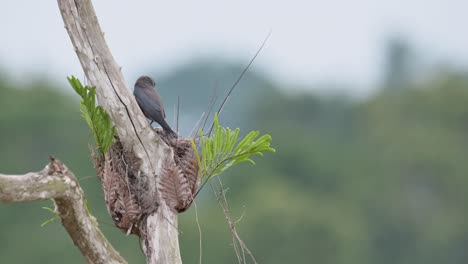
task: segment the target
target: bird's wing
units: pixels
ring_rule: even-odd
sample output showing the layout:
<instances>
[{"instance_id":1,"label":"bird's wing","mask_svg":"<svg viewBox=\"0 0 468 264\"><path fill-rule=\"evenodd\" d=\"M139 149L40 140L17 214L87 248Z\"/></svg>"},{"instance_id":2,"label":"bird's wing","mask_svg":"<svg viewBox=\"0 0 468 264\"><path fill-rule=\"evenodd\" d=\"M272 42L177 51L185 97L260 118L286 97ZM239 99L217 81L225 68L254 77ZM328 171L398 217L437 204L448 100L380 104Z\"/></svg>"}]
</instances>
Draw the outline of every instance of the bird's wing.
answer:
<instances>
[{"instance_id":1,"label":"bird's wing","mask_svg":"<svg viewBox=\"0 0 468 264\"><path fill-rule=\"evenodd\" d=\"M154 89L150 89L139 88L134 90L134 94L137 101L140 106L145 114L153 120L159 122L161 117L165 118L164 110L162 104L161 98Z\"/></svg>"},{"instance_id":2,"label":"bird's wing","mask_svg":"<svg viewBox=\"0 0 468 264\"><path fill-rule=\"evenodd\" d=\"M160 110L162 115L165 120L166 117L165 112L162 99L158 92L157 91L152 89L151 91L155 93L154 94L158 101L160 106Z\"/></svg>"}]
</instances>

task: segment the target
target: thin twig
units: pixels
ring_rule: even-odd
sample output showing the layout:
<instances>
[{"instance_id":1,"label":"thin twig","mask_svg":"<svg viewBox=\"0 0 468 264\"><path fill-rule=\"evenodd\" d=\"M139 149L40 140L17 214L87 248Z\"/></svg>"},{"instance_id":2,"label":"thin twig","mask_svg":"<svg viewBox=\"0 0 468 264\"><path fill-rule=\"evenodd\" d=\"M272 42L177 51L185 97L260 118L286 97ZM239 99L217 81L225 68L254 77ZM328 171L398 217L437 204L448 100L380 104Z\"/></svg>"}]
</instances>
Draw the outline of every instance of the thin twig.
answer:
<instances>
[{"instance_id":1,"label":"thin twig","mask_svg":"<svg viewBox=\"0 0 468 264\"><path fill-rule=\"evenodd\" d=\"M228 226L232 235L231 236L232 240L232 244L237 260L239 264L242 264L241 256L239 252L238 245L234 235L232 234L233 232L233 228L231 220L230 222L230 217L226 207L225 206L222 197L219 193L221 193L225 191L221 189L219 192L215 190L215 187L214 187L212 182L210 182L210 185L217 199L218 203L221 207L226 219L228 223Z\"/></svg>"},{"instance_id":2,"label":"thin twig","mask_svg":"<svg viewBox=\"0 0 468 264\"><path fill-rule=\"evenodd\" d=\"M230 89L228 93L224 99L220 107L217 112L219 117L219 114L220 116L222 110L230 95L234 89L240 81L244 75L253 63L265 45L271 34L271 29L270 31L266 37L265 38L262 44L250 61L246 67L244 69L236 81ZM214 126L214 121L212 124L209 132L208 134L210 137Z\"/></svg>"},{"instance_id":3,"label":"thin twig","mask_svg":"<svg viewBox=\"0 0 468 264\"><path fill-rule=\"evenodd\" d=\"M207 114L205 117L204 123L203 124L202 131L204 130L206 123L210 115L214 105L217 99L216 90L217 89L214 89L213 94L210 100L210 104L208 109Z\"/></svg>"},{"instance_id":4,"label":"thin twig","mask_svg":"<svg viewBox=\"0 0 468 264\"><path fill-rule=\"evenodd\" d=\"M201 121L204 117L206 113L207 112L203 112L199 119L198 120L195 125L192 129L190 133L189 132L190 137L195 137L195 136L197 132L195 129L200 127L200 123Z\"/></svg>"},{"instance_id":5,"label":"thin twig","mask_svg":"<svg viewBox=\"0 0 468 264\"><path fill-rule=\"evenodd\" d=\"M211 187L217 198L219 204L223 210L223 212L228 223L229 228L231 232L233 243L234 250L239 263L246 263L245 251L254 263L257 264L257 262L254 256L240 237L235 226L236 222L233 221L231 215L230 217L229 205L227 201L226 194L226 190L223 185L220 177L217 177L219 182L220 190L219 194L216 192L212 183L210 183ZM240 253L238 247L240 247L242 254Z\"/></svg>"},{"instance_id":6,"label":"thin twig","mask_svg":"<svg viewBox=\"0 0 468 264\"><path fill-rule=\"evenodd\" d=\"M202 232L201 227L199 221L198 214L198 210L196 202L194 200L195 212L195 218L199 233L199 264L203 263L202 262Z\"/></svg>"},{"instance_id":7,"label":"thin twig","mask_svg":"<svg viewBox=\"0 0 468 264\"><path fill-rule=\"evenodd\" d=\"M176 122L176 130L179 135L179 118L180 102L180 96L177 96L177 107Z\"/></svg>"}]
</instances>

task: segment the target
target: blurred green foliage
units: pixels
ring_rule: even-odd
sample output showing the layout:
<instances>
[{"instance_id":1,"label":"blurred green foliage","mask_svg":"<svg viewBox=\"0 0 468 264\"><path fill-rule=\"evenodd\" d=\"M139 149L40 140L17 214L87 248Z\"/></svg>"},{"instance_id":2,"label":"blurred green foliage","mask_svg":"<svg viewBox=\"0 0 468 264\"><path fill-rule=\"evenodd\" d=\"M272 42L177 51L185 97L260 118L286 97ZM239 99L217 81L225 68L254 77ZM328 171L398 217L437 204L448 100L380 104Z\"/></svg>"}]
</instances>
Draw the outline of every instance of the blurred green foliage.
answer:
<instances>
[{"instance_id":1,"label":"blurred green foliage","mask_svg":"<svg viewBox=\"0 0 468 264\"><path fill-rule=\"evenodd\" d=\"M468 194L468 79L466 74L447 71L410 85L405 89L385 89L366 99L354 100L345 97L304 94L286 95L272 83L252 73L240 84L220 118L221 122L239 123L242 129L254 129L271 134L276 153L257 160L257 165L242 164L223 175L234 218L242 218L238 225L239 233L260 263L425 263L466 263L468 259ZM0 80L0 171L7 173L20 173L42 169L50 153L65 162L80 180L92 209L109 239L130 263L145 263L136 237L127 237L110 224L98 181L92 166L87 145L93 138L79 114L79 104L76 97L64 94L50 84L33 82L29 87L19 87L13 83ZM0 256L2 263L65 263L85 263L58 221L41 228L40 224L51 216L40 207L51 203L0 205ZM181 109L181 114L203 110L209 100L211 89L208 79L215 78L221 84L232 84L231 79L216 76L235 76L240 70L228 67L216 67L227 72L215 76L204 64L195 64L157 83L167 105L179 94L182 102L187 102ZM209 187L197 199L199 219L203 233L203 263L236 263L229 232L222 213ZM180 243L184 263L198 263L199 236L192 208L180 217ZM164 84L176 79L180 90L171 95ZM186 120L192 121L199 117L186 115Z\"/></svg>"}]
</instances>

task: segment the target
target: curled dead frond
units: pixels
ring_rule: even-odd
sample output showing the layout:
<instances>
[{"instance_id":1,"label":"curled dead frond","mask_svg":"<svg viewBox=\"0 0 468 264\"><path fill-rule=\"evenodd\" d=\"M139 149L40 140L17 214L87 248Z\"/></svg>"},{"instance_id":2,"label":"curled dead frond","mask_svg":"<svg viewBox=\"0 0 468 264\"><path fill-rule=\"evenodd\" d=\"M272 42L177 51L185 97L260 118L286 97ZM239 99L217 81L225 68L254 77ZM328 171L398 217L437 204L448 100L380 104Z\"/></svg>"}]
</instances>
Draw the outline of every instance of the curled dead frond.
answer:
<instances>
[{"instance_id":1,"label":"curled dead frond","mask_svg":"<svg viewBox=\"0 0 468 264\"><path fill-rule=\"evenodd\" d=\"M187 205L192 194L191 193L189 184L187 180L183 175L182 171L170 160L166 159L163 165L162 172L159 183L158 188L161 193L162 197L170 208L177 212L187 207Z\"/></svg>"},{"instance_id":2,"label":"curled dead frond","mask_svg":"<svg viewBox=\"0 0 468 264\"><path fill-rule=\"evenodd\" d=\"M163 168L163 175L161 175L160 190L164 196L163 198L168 198L169 206L179 212L186 211L191 205L194 199L194 195L198 187L200 179L199 178L198 164L196 156L190 140L178 140L171 143L174 151L174 162L168 161L165 162Z\"/></svg>"},{"instance_id":3,"label":"curled dead frond","mask_svg":"<svg viewBox=\"0 0 468 264\"><path fill-rule=\"evenodd\" d=\"M93 158L102 186L107 209L117 227L126 233L139 234L138 224L142 214L142 210L138 202L137 196L131 189L128 178L129 172L130 170L123 154L123 149L120 143L117 142L110 147L109 151L105 154L103 160L93 154Z\"/></svg>"}]
</instances>

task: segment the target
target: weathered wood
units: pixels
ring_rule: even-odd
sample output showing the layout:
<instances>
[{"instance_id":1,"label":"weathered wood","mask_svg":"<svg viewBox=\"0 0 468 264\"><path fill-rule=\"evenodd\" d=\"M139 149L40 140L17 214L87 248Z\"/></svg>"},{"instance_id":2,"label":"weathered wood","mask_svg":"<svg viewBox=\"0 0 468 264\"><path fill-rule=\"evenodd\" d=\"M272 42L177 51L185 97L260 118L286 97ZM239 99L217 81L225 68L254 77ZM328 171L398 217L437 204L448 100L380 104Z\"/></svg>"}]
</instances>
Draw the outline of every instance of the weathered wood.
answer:
<instances>
[{"instance_id":1,"label":"weathered wood","mask_svg":"<svg viewBox=\"0 0 468 264\"><path fill-rule=\"evenodd\" d=\"M166 264L173 263L181 263L180 251L179 250L178 240L167 238L173 236L178 236L178 233L172 233L177 231L177 214L173 213L165 203L162 203L157 214L150 215L146 220L145 228L142 231L147 235L143 235L145 241L143 245L143 249L147 257L147 263L162 263ZM159 250L159 248L163 248L166 250Z\"/></svg>"},{"instance_id":2,"label":"weathered wood","mask_svg":"<svg viewBox=\"0 0 468 264\"><path fill-rule=\"evenodd\" d=\"M96 87L97 97L100 105L108 112L116 127L116 131L125 149L131 150L136 157L141 160L140 177L146 177L147 189L152 192L147 195L160 205L164 204L157 187L162 167L162 162L167 154L173 156L173 151L154 133L137 104L126 82L105 41L103 33L99 25L94 9L90 0L57 0L65 26L84 71L91 85ZM160 206L157 211L150 215L143 221L146 225L145 244L145 251L148 263L163 263L174 264L181 263L178 240L177 221L177 214L165 206Z\"/></svg>"},{"instance_id":3,"label":"weathered wood","mask_svg":"<svg viewBox=\"0 0 468 264\"><path fill-rule=\"evenodd\" d=\"M83 191L74 175L67 167L57 160L51 159L50 163L41 171L28 173L24 175L6 175L0 174L0 201L5 203L20 202L26 202L53 199L55 204L55 210L74 243L78 247L89 263L103 264L112 263L127 263L112 246L102 234L94 217L90 215L85 204Z\"/></svg>"}]
</instances>

